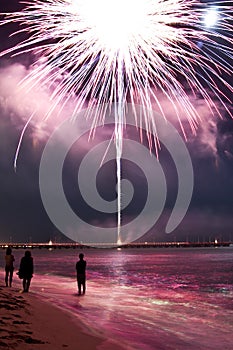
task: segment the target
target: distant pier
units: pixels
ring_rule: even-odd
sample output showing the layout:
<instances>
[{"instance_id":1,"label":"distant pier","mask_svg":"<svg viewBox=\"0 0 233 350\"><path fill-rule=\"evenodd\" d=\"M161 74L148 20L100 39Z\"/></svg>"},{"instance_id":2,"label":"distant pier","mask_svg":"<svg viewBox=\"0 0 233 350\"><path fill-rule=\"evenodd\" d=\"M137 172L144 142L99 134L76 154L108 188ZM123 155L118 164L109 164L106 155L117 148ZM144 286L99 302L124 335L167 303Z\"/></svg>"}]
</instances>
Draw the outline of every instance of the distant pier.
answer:
<instances>
[{"instance_id":1,"label":"distant pier","mask_svg":"<svg viewBox=\"0 0 233 350\"><path fill-rule=\"evenodd\" d=\"M50 241L49 243L0 243L0 248L4 249L9 246L15 249L75 249L106 248L110 248L115 249L122 248L120 249L139 248L185 248L206 247L228 247L233 246L233 242L172 242L148 242L138 243L140 242L124 244L104 243L88 243L84 244L78 243L54 243Z\"/></svg>"}]
</instances>

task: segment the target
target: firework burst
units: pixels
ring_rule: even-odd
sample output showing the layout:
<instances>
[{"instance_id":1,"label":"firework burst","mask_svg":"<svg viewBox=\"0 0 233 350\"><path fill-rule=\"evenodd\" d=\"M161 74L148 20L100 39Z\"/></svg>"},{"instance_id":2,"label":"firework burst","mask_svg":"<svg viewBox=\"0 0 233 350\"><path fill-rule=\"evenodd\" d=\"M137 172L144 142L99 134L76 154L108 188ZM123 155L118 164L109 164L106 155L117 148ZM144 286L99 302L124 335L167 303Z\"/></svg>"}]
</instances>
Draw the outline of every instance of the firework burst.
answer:
<instances>
[{"instance_id":1,"label":"firework burst","mask_svg":"<svg viewBox=\"0 0 233 350\"><path fill-rule=\"evenodd\" d=\"M232 40L230 36L232 9L229 2L211 2L211 8L219 8L219 20L214 30L205 26L204 17L208 15L209 5L196 0L120 0L116 1L100 0L39 0L26 3L22 11L6 14L2 24L13 22L19 23L21 28L14 35L23 32L29 34L28 38L1 54L9 53L13 55L25 52L33 52L40 61L26 79L28 84L52 84L56 87L52 96L56 102L65 101L72 95L78 95L76 109L79 110L84 105L95 106L100 112L93 121L93 128L100 117L104 121L103 104L111 105L116 102L124 105L125 101L136 102L150 110L153 102L160 106L156 91L162 91L174 105L179 104L185 109L191 126L195 127L198 117L191 103L187 92L203 96L210 108L217 109L212 97L214 92L216 98L223 103L223 95L216 83L216 79L221 82L232 92L232 87L221 76L221 72L231 74L230 62L222 59L221 52L226 57L232 58ZM154 123L146 112L146 123L149 132L155 133ZM203 84L203 80L208 85L210 93Z\"/></svg>"},{"instance_id":2,"label":"firework burst","mask_svg":"<svg viewBox=\"0 0 233 350\"><path fill-rule=\"evenodd\" d=\"M232 68L230 63L233 51L232 47L233 41L230 35L232 27L232 7L230 1L215 1L210 3L196 0L39 0L25 3L21 12L6 13L1 25L16 21L21 27L13 36L21 32L27 32L27 38L15 46L1 53L13 55L32 52L35 58L34 68L23 83L31 86L44 84L54 86L53 98L55 106L61 103L65 104L70 97L77 96L77 101L74 114L84 106L95 107L97 111L92 124L92 132L100 121L104 123L106 108L114 104L118 105L115 120L115 135L117 154L117 176L120 180L120 164L122 148L126 101L142 106L144 113L135 117L140 128L143 117L147 131L149 144L152 148L153 141L157 149L156 121L149 112L153 105L157 106L165 117L158 96L162 92L172 104L179 120L179 107L185 112L192 130L195 131L199 117L190 99L197 95L204 99L212 112L218 112L219 101L226 108L227 98L219 87L218 82L232 93L232 87L221 75L222 73L231 75ZM219 10L218 22L213 29L206 26L204 19L210 7ZM120 184L118 186L119 208L120 206ZM117 222L120 227L120 214Z\"/></svg>"}]
</instances>

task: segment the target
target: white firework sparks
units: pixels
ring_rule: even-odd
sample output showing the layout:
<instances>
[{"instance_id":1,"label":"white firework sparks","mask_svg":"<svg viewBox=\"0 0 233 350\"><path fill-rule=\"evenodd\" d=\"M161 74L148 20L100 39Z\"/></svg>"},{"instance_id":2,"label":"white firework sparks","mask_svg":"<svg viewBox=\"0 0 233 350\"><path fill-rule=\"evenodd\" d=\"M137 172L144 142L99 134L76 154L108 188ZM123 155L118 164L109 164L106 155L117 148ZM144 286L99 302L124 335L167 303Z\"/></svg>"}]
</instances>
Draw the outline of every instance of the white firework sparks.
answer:
<instances>
[{"instance_id":1,"label":"white firework sparks","mask_svg":"<svg viewBox=\"0 0 233 350\"><path fill-rule=\"evenodd\" d=\"M116 1L102 0L39 0L31 2L26 2L23 11L7 14L1 24L15 21L21 25L21 29L15 33L24 32L29 33L29 38L1 54L4 55L8 53L15 54L29 51L45 58L28 77L27 81L31 84L52 83L59 81L53 95L55 101L66 101L70 93L77 94L77 110L88 102L90 106L97 106L101 112L96 118L104 118L101 108L102 104L123 103L128 99L150 109L153 101L159 104L155 90L160 90L174 103L180 104L187 112L187 118L194 128L198 117L186 93L187 85L193 93L201 94L210 107L216 107L211 96L201 84L200 79L202 75L217 98L222 101L222 96L214 80L214 76L232 91L232 87L220 77L221 70L231 74L231 65L215 54L217 41L218 51L232 58L232 50L226 45L233 42L231 38L226 36L231 30L232 9L227 0L221 7L220 19L214 31L208 30L203 23L203 16L209 16L209 8L196 0L120 0ZM148 131L154 133L154 121L147 119ZM199 47L200 42L205 43L205 50ZM214 2L215 10L219 2ZM97 120L93 120L94 127Z\"/></svg>"},{"instance_id":2,"label":"white firework sparks","mask_svg":"<svg viewBox=\"0 0 233 350\"><path fill-rule=\"evenodd\" d=\"M217 80L232 93L232 86L221 77L221 72L230 75L232 70L230 62L233 51L232 46L233 42L230 32L232 28L232 6L230 1L210 1L215 11L219 8L218 21L212 29L212 22L208 19L209 26L205 25L204 17L209 11L209 4L196 0L42 0L29 2L25 2L22 11L6 14L1 24L16 22L20 24L20 29L14 35L24 31L29 37L0 55L10 54L14 55L31 52L39 59L44 58L38 65L35 61L33 72L28 75L26 82L31 86L37 84L52 84L56 87L53 94L54 104L66 103L70 96L77 96L77 102L74 114L85 105L97 108L98 112L93 121L93 131L100 120L104 124L105 112L102 107L117 104L118 108L115 118L115 135L117 154L118 202L118 227L120 227L120 194L121 160L124 124L126 123L124 112L126 101L140 104L144 111L143 116L148 134L149 147L152 147L153 140L157 149L156 132L156 123L149 112L155 103L165 117L156 92L162 92L173 105L179 119L178 105L185 111L192 130L195 131L199 117L189 97L197 94L205 100L210 109L218 112L217 100L225 106L226 97L218 86ZM142 116L135 116L140 127ZM219 49L216 55L216 41Z\"/></svg>"}]
</instances>

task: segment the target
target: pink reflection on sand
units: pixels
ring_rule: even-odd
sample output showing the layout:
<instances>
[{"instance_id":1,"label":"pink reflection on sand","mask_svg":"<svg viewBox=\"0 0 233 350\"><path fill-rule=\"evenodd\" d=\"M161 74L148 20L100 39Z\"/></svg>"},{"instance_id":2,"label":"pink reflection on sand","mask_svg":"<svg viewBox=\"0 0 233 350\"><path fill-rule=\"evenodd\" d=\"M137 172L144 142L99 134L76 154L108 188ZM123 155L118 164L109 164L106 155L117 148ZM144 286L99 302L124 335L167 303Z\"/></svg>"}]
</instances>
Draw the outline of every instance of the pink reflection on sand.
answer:
<instances>
[{"instance_id":1,"label":"pink reflection on sand","mask_svg":"<svg viewBox=\"0 0 233 350\"><path fill-rule=\"evenodd\" d=\"M185 250L158 251L150 250L141 252L129 251L122 252L90 251L84 252L88 265L87 295L77 297L77 285L72 267L77 257L77 252L68 251L64 252L33 252L37 265L37 271L41 270L43 274L36 273L32 282L31 292L51 303L72 314L75 320L80 319L88 330L92 329L120 342L127 349L140 349L144 350L165 349L209 349L230 348L232 339L233 323L233 315L232 304L233 300L232 273L231 250L213 250L195 251ZM20 286L20 281L14 278L14 288ZM43 267L50 265L50 272L44 272ZM3 270L1 270L1 278L3 278ZM69 276L65 277L65 270Z\"/></svg>"}]
</instances>

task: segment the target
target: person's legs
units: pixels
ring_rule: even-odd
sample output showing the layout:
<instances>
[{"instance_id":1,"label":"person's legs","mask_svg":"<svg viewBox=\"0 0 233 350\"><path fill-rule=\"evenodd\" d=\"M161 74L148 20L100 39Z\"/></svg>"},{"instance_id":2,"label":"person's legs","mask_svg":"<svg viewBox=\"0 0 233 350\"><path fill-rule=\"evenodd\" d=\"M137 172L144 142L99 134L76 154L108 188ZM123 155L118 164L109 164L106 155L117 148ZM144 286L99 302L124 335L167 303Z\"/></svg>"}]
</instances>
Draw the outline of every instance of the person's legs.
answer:
<instances>
[{"instance_id":1,"label":"person's legs","mask_svg":"<svg viewBox=\"0 0 233 350\"><path fill-rule=\"evenodd\" d=\"M81 282L79 278L77 282L78 286L78 294L81 295Z\"/></svg>"},{"instance_id":2,"label":"person's legs","mask_svg":"<svg viewBox=\"0 0 233 350\"><path fill-rule=\"evenodd\" d=\"M29 290L31 280L29 277L26 281L26 292L30 291Z\"/></svg>"},{"instance_id":3,"label":"person's legs","mask_svg":"<svg viewBox=\"0 0 233 350\"><path fill-rule=\"evenodd\" d=\"M83 283L83 294L85 294L86 290L86 282L84 278Z\"/></svg>"},{"instance_id":4,"label":"person's legs","mask_svg":"<svg viewBox=\"0 0 233 350\"><path fill-rule=\"evenodd\" d=\"M23 291L25 292L26 291L26 287L27 283L26 278L23 278Z\"/></svg>"},{"instance_id":5,"label":"person's legs","mask_svg":"<svg viewBox=\"0 0 233 350\"><path fill-rule=\"evenodd\" d=\"M7 288L8 286L8 281L9 273L9 269L7 268L5 268L5 283Z\"/></svg>"},{"instance_id":6,"label":"person's legs","mask_svg":"<svg viewBox=\"0 0 233 350\"><path fill-rule=\"evenodd\" d=\"M13 269L10 270L10 275L9 280L10 288L12 285L13 273Z\"/></svg>"}]
</instances>

